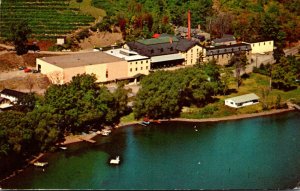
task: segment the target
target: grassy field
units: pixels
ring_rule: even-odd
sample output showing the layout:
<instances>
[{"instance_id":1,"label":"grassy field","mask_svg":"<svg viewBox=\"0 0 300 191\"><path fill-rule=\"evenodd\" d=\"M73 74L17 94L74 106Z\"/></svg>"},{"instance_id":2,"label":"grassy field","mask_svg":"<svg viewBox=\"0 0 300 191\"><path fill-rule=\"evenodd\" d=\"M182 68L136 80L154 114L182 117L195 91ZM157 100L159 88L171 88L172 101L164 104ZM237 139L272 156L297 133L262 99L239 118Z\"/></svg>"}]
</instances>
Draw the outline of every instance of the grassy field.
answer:
<instances>
[{"instance_id":1,"label":"grassy field","mask_svg":"<svg viewBox=\"0 0 300 191\"><path fill-rule=\"evenodd\" d=\"M91 6L92 0L83 0L83 2L79 3L76 2L76 0L70 0L70 7L73 8L79 8L82 13L84 13L92 15L95 19L100 20L106 15L105 11L102 9L101 9Z\"/></svg>"},{"instance_id":2,"label":"grassy field","mask_svg":"<svg viewBox=\"0 0 300 191\"><path fill-rule=\"evenodd\" d=\"M38 39L51 39L62 36L65 36L82 27L88 26L96 20L94 19L105 13L101 9L92 8L90 4L91 0L85 0L79 5L82 7L76 6L76 1L62 0L41 0L37 1L27 0L21 0L15 1L7 0L3 0L0 9L0 17L1 15L0 24L1 31L0 36L3 37L8 37L10 32L10 26L15 23L21 20L26 20L28 24L32 31L32 37Z\"/></svg>"}]
</instances>

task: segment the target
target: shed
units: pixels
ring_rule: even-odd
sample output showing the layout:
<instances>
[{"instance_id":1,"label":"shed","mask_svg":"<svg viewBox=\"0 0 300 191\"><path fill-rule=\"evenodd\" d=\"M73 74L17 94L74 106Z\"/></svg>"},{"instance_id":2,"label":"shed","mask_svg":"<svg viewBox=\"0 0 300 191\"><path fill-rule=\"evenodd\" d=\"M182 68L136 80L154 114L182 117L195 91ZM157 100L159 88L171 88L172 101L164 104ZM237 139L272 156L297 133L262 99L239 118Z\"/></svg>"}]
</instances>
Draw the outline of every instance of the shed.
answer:
<instances>
[{"instance_id":1,"label":"shed","mask_svg":"<svg viewBox=\"0 0 300 191\"><path fill-rule=\"evenodd\" d=\"M236 108L238 108L242 107L259 103L259 98L256 94L252 93L248 94L247 94L239 96L226 99L225 100L225 105Z\"/></svg>"},{"instance_id":2,"label":"shed","mask_svg":"<svg viewBox=\"0 0 300 191\"><path fill-rule=\"evenodd\" d=\"M19 99L26 95L26 93L21 92L14 90L9 89L5 89L0 92L0 97L10 100L10 102L15 103L17 103L18 99Z\"/></svg>"}]
</instances>

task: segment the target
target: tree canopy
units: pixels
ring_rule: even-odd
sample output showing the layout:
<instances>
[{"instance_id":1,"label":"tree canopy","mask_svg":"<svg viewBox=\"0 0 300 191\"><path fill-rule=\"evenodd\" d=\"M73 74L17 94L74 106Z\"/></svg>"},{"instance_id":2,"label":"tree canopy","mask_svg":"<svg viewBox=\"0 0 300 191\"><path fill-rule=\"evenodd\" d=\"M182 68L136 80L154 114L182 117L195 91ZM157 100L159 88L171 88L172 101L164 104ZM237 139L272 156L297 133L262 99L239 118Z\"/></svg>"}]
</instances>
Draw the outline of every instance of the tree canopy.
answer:
<instances>
[{"instance_id":1,"label":"tree canopy","mask_svg":"<svg viewBox=\"0 0 300 191\"><path fill-rule=\"evenodd\" d=\"M51 85L46 92L44 98L36 99L33 94L28 94L28 96L18 102L22 104L16 111L0 112L0 157L13 153L25 156L40 151L45 151L50 150L54 147L56 143L63 141L65 133L75 133L86 132L92 128L100 128L104 125L111 125L119 123L121 117L128 114L129 109L127 105L128 101L128 90L124 88L124 85L119 85L114 92L110 92L105 86L101 86L96 83L96 77L93 75L82 74L73 77L70 83L62 85Z\"/></svg>"},{"instance_id":2,"label":"tree canopy","mask_svg":"<svg viewBox=\"0 0 300 191\"><path fill-rule=\"evenodd\" d=\"M146 76L141 82L141 87L136 97L134 104L134 113L136 118L140 118L144 116L147 116L151 118L168 118L175 117L179 115L183 106L193 104L201 107L212 100L212 95L216 95L217 93L221 92L223 87L221 81L219 68L217 66L214 62L210 62L202 66L196 66L189 68L180 69L175 71L159 71Z\"/></svg>"}]
</instances>

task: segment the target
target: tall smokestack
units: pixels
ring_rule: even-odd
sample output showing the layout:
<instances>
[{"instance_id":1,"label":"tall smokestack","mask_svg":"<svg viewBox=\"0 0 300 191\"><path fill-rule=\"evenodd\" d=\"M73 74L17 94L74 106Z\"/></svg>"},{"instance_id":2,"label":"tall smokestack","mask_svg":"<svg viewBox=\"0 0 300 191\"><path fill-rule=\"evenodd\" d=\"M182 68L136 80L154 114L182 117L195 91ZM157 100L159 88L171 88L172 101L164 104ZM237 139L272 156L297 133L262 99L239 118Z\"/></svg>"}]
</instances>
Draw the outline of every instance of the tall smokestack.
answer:
<instances>
[{"instance_id":1,"label":"tall smokestack","mask_svg":"<svg viewBox=\"0 0 300 191\"><path fill-rule=\"evenodd\" d=\"M192 39L191 38L191 17L190 10L188 10L188 40Z\"/></svg>"}]
</instances>

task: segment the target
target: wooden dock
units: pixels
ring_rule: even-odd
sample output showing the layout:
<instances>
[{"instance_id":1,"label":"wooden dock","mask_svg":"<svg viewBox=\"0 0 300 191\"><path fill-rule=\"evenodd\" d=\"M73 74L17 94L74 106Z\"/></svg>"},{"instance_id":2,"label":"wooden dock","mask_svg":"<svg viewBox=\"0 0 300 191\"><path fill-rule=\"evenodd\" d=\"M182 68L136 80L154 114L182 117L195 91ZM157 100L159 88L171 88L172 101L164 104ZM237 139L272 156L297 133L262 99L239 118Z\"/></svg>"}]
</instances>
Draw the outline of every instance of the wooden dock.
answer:
<instances>
[{"instance_id":1,"label":"wooden dock","mask_svg":"<svg viewBox=\"0 0 300 191\"><path fill-rule=\"evenodd\" d=\"M293 107L300 111L300 106L296 104L293 104Z\"/></svg>"}]
</instances>

